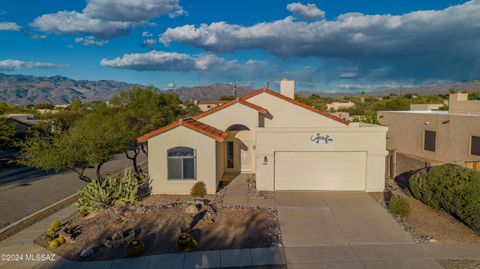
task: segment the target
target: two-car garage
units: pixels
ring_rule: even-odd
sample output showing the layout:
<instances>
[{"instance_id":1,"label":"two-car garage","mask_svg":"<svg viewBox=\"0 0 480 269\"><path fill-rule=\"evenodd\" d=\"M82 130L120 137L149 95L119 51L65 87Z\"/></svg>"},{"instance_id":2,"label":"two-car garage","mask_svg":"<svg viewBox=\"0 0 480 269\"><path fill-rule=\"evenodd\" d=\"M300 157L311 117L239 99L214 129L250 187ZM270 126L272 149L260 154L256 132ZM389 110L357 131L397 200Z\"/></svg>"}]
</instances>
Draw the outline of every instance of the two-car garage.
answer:
<instances>
[{"instance_id":1,"label":"two-car garage","mask_svg":"<svg viewBox=\"0 0 480 269\"><path fill-rule=\"evenodd\" d=\"M275 190L357 190L365 190L366 186L366 152L348 152L298 151L292 151L283 152L274 152L274 186Z\"/></svg>"}]
</instances>

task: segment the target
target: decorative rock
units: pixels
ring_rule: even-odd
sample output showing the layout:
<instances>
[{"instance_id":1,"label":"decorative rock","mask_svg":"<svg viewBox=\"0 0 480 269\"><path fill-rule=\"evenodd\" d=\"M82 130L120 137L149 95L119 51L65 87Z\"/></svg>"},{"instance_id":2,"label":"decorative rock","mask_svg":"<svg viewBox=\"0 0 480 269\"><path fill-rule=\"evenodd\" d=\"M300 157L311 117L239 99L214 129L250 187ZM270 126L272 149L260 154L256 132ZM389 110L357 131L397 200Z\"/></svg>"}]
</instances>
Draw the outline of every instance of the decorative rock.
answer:
<instances>
[{"instance_id":1,"label":"decorative rock","mask_svg":"<svg viewBox=\"0 0 480 269\"><path fill-rule=\"evenodd\" d=\"M204 206L204 202L199 200L196 200L195 202L195 206L199 212Z\"/></svg>"},{"instance_id":2,"label":"decorative rock","mask_svg":"<svg viewBox=\"0 0 480 269\"><path fill-rule=\"evenodd\" d=\"M197 214L198 212L198 210L196 206L195 205L191 205L189 206L185 209L185 213L191 216L193 216Z\"/></svg>"},{"instance_id":3,"label":"decorative rock","mask_svg":"<svg viewBox=\"0 0 480 269\"><path fill-rule=\"evenodd\" d=\"M89 248L82 250L80 254L80 257L84 258L87 257L91 256L95 253L95 249L93 248Z\"/></svg>"}]
</instances>

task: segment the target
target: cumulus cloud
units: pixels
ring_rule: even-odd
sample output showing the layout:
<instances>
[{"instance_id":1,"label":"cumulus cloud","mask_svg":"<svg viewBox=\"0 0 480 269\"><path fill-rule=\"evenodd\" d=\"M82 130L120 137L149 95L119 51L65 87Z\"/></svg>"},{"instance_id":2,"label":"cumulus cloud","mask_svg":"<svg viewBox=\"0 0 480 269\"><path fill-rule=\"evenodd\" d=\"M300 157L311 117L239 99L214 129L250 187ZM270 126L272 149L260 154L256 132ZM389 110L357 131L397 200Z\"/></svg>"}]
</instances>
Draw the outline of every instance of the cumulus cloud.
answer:
<instances>
[{"instance_id":1,"label":"cumulus cloud","mask_svg":"<svg viewBox=\"0 0 480 269\"><path fill-rule=\"evenodd\" d=\"M7 59L3 60L0 60L0 71L11 71L22 68L35 69L50 69L62 67L65 65L60 65L47 62L46 62L24 61L11 59Z\"/></svg>"},{"instance_id":2,"label":"cumulus cloud","mask_svg":"<svg viewBox=\"0 0 480 269\"><path fill-rule=\"evenodd\" d=\"M175 88L176 86L176 84L172 82L168 83L167 83L166 87L167 85L167 88Z\"/></svg>"},{"instance_id":3,"label":"cumulus cloud","mask_svg":"<svg viewBox=\"0 0 480 269\"><path fill-rule=\"evenodd\" d=\"M314 4L313 4L292 3L287 5L287 10L288 10L293 13L296 18L310 20L319 20L324 18L325 14L325 12L320 9Z\"/></svg>"},{"instance_id":4,"label":"cumulus cloud","mask_svg":"<svg viewBox=\"0 0 480 269\"><path fill-rule=\"evenodd\" d=\"M22 27L20 26L14 22L0 22L0 31L22 31Z\"/></svg>"},{"instance_id":5,"label":"cumulus cloud","mask_svg":"<svg viewBox=\"0 0 480 269\"><path fill-rule=\"evenodd\" d=\"M144 25L152 25L147 20L164 15L168 15L172 17L181 15L185 13L178 0L138 0L134 1L128 0L90 0L82 12L72 11L60 11L56 13L42 15L34 20L31 25L43 32L61 34L84 34L97 37L106 40L118 36L127 34L132 28Z\"/></svg>"},{"instance_id":6,"label":"cumulus cloud","mask_svg":"<svg viewBox=\"0 0 480 269\"><path fill-rule=\"evenodd\" d=\"M150 33L151 32L145 31L143 33L142 31L142 36L145 37L151 37L154 35Z\"/></svg>"},{"instance_id":7,"label":"cumulus cloud","mask_svg":"<svg viewBox=\"0 0 480 269\"><path fill-rule=\"evenodd\" d=\"M480 0L474 0L458 5L452 6L442 10L415 11L401 15L366 15L359 13L351 13L343 14L332 20L300 21L290 17L277 21L260 23L250 26L230 24L223 22L215 22L211 24L187 25L167 29L161 36L160 41L167 46L173 42L179 42L210 51L228 53L243 49L262 49L282 58L314 57L334 66L355 66L364 73L364 69L375 70L375 74L382 70L381 76L389 77L410 78L421 80L438 78L457 79L471 79L477 77L480 71L480 24L478 18L480 11Z\"/></svg>"},{"instance_id":8,"label":"cumulus cloud","mask_svg":"<svg viewBox=\"0 0 480 269\"><path fill-rule=\"evenodd\" d=\"M142 47L149 48L153 48L153 47L157 42L157 40L155 39L147 39L143 41L142 46Z\"/></svg>"},{"instance_id":9,"label":"cumulus cloud","mask_svg":"<svg viewBox=\"0 0 480 269\"><path fill-rule=\"evenodd\" d=\"M263 68L263 62L259 61L249 60L244 63L240 63L234 60L227 60L212 54L191 55L183 53L158 51L154 50L147 53L134 53L128 54L112 59L102 59L100 64L107 67L133 70L140 71L154 71L177 72L191 72L195 71L204 74L208 73L213 74L224 74L229 73L233 70L237 73L245 74L247 72L254 73Z\"/></svg>"},{"instance_id":10,"label":"cumulus cloud","mask_svg":"<svg viewBox=\"0 0 480 269\"><path fill-rule=\"evenodd\" d=\"M85 46L102 46L109 42L106 40L98 39L93 36L86 36L84 37L78 37L74 39L75 43L79 43Z\"/></svg>"}]
</instances>

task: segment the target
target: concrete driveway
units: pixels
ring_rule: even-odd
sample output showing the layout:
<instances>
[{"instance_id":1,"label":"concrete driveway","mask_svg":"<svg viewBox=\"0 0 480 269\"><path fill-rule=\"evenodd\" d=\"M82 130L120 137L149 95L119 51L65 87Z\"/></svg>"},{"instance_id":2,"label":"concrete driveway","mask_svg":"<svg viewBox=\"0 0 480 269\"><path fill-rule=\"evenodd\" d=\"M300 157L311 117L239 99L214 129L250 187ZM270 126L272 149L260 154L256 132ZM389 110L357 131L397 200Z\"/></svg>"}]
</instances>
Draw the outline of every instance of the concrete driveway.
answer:
<instances>
[{"instance_id":1,"label":"concrete driveway","mask_svg":"<svg viewBox=\"0 0 480 269\"><path fill-rule=\"evenodd\" d=\"M376 203L368 194L361 192L277 192L275 200L278 211L288 268L394 268L442 268L435 260L424 251L420 245L415 244L409 235L401 228L387 211Z\"/></svg>"}]
</instances>

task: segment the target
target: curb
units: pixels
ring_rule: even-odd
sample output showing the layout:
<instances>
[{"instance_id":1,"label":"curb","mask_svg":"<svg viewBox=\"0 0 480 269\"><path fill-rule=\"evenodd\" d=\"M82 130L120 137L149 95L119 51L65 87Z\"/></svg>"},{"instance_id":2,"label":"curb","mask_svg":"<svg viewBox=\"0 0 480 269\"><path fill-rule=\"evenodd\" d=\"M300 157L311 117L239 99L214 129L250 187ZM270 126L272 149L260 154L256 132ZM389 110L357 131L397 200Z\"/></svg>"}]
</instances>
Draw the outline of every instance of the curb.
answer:
<instances>
[{"instance_id":1,"label":"curb","mask_svg":"<svg viewBox=\"0 0 480 269\"><path fill-rule=\"evenodd\" d=\"M70 205L75 202L79 197L79 193L74 194L69 196L42 209L39 210L17 221L8 225L5 227L0 229L0 242L17 233L26 228L47 217Z\"/></svg>"}]
</instances>

